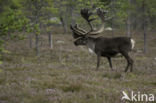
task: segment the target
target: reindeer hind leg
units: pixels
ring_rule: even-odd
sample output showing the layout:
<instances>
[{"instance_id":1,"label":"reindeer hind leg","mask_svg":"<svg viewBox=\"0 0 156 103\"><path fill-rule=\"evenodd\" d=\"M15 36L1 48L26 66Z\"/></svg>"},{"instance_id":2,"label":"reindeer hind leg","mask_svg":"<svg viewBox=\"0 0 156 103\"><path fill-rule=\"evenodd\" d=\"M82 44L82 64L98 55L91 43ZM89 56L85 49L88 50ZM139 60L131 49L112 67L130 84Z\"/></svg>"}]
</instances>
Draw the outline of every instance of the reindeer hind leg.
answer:
<instances>
[{"instance_id":1,"label":"reindeer hind leg","mask_svg":"<svg viewBox=\"0 0 156 103\"><path fill-rule=\"evenodd\" d=\"M130 57L131 60L130 61L131 66L130 71L131 73L133 70L133 61Z\"/></svg>"},{"instance_id":2,"label":"reindeer hind leg","mask_svg":"<svg viewBox=\"0 0 156 103\"><path fill-rule=\"evenodd\" d=\"M133 61L128 54L128 52L122 52L121 54L124 56L127 61L127 65L125 69L125 73L126 71L127 73L129 66L131 66L130 70L132 73L133 67Z\"/></svg>"}]
</instances>

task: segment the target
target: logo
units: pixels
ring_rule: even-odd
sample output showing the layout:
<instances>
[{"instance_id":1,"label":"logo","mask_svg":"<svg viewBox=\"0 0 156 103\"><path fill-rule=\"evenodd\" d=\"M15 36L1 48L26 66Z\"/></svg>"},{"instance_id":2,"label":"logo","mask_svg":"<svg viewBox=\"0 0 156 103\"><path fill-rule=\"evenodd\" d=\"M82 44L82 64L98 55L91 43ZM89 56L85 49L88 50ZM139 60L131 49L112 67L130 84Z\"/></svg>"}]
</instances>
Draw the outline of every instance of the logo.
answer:
<instances>
[{"instance_id":1,"label":"logo","mask_svg":"<svg viewBox=\"0 0 156 103\"><path fill-rule=\"evenodd\" d=\"M153 101L155 100L154 95L155 94L147 94L138 92L136 93L133 91L132 90L129 97L128 94L124 91L122 91L123 97L122 96L121 100L136 101L146 101L146 102L150 101L148 102Z\"/></svg>"}]
</instances>

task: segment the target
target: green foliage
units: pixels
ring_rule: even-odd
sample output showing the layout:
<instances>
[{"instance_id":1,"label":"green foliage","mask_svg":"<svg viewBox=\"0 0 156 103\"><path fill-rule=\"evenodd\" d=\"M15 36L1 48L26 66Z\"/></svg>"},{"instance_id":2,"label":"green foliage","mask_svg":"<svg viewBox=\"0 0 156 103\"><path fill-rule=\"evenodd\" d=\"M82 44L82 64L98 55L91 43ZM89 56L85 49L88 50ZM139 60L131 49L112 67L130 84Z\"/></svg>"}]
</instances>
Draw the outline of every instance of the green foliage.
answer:
<instances>
[{"instance_id":1,"label":"green foliage","mask_svg":"<svg viewBox=\"0 0 156 103\"><path fill-rule=\"evenodd\" d=\"M11 1L12 0L7 0L5 1L0 1L1 5L0 3L1 8L0 19L0 54L3 53L8 53L8 51L4 49L3 44L3 43L7 42L7 39L12 39L16 38L21 39L24 37L21 35L14 35L14 33L25 31L25 26L27 25L28 21L28 20L23 14L20 8L19 0L15 0Z\"/></svg>"},{"instance_id":2,"label":"green foliage","mask_svg":"<svg viewBox=\"0 0 156 103\"><path fill-rule=\"evenodd\" d=\"M141 28L142 23L142 19L145 15L147 19L149 24L149 27L152 27L154 29L153 27L155 27L156 21L154 18L156 18L156 1L154 0L112 0L111 2L107 0L99 0L103 6L104 8L105 6L105 9L109 10L109 16L112 16L114 19L113 24L116 25L125 26L126 21L128 18L129 16L132 20L132 24L137 25L139 29L140 28ZM145 9L145 13L144 15L143 8L143 3L144 1ZM137 22L133 22L136 21L140 23L135 24L133 24Z\"/></svg>"},{"instance_id":3,"label":"green foliage","mask_svg":"<svg viewBox=\"0 0 156 103\"><path fill-rule=\"evenodd\" d=\"M4 16L5 17L1 19L3 20L1 25L5 26L4 27L4 28L5 33L9 34L7 33L12 33L16 31L22 31L27 23L28 21L28 19L23 16L22 15L21 11L13 10L10 9Z\"/></svg>"},{"instance_id":4,"label":"green foliage","mask_svg":"<svg viewBox=\"0 0 156 103\"><path fill-rule=\"evenodd\" d=\"M134 20L132 20L132 24L137 25L133 27L136 28L142 28L142 19L145 15L146 16L148 24L148 28L152 29L156 29L156 1L154 0L90 0L92 1L84 0L0 0L0 51L3 51L3 43L7 42L6 39L7 37L7 40L11 38L11 39L16 38L23 39L23 38L20 32L26 31L28 33L34 32L35 34L39 34L41 33L41 27L43 27L42 31L43 30L50 32L53 29L49 29L51 25L57 24L58 25L62 23L63 26L64 24L68 30L71 23L75 23L82 24L79 26L85 26L83 25L87 23L80 16L80 9L85 8L89 8L94 9L99 7L105 10L109 11L107 15L113 18L113 20L109 20L106 25L111 26L113 23L114 27L114 28L125 27L126 20L130 17ZM96 25L100 23L100 21L99 20L95 20L93 24ZM143 13L142 7L143 5L143 1L145 5L145 13ZM53 19L51 18L59 18L57 19L51 20ZM63 20L59 19L62 18Z\"/></svg>"},{"instance_id":5,"label":"green foliage","mask_svg":"<svg viewBox=\"0 0 156 103\"><path fill-rule=\"evenodd\" d=\"M27 28L27 32L33 32L38 35L39 33L40 35L41 30L40 25L44 25L46 26L52 22L52 21L49 20L52 18L52 14L55 15L57 15L57 11L58 9L54 7L53 6L53 1L49 0L25 0L27 1L22 1L21 3L23 6L23 8L22 8L24 12L26 17L29 18L29 24L25 27ZM55 21L55 23L57 22L59 21Z\"/></svg>"}]
</instances>

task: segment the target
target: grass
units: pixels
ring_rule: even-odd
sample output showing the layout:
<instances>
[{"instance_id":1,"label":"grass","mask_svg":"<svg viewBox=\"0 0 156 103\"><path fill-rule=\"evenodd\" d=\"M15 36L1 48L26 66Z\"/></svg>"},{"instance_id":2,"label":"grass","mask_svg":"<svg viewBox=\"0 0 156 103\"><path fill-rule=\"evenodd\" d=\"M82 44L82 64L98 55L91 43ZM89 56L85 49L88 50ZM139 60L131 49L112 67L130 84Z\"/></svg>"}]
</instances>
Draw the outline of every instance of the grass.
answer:
<instances>
[{"instance_id":1,"label":"grass","mask_svg":"<svg viewBox=\"0 0 156 103\"><path fill-rule=\"evenodd\" d=\"M122 93L123 90L129 93L132 91L144 93L151 93L156 95L156 62L154 59L156 56L155 54L156 50L154 46L153 46L155 42L150 42L149 49L148 53L146 55L141 52L136 52L130 53L135 62L134 70L131 74L130 72L126 73L123 72L126 65L126 60L122 57L118 57L113 59L113 65L116 71L111 71L108 63L107 59L102 58L100 67L98 71L95 70L96 66L96 55L92 54L88 52L87 48L83 47L75 47L72 42L73 41L72 36L68 35L56 34L58 35L53 35L54 39L54 49L50 50L48 47L47 37L44 37L42 46L40 48L40 56L35 56L35 50L28 47L28 40L16 41L11 41L6 45L6 49L11 53L2 55L3 64L0 64L0 103L129 103L129 101L121 101ZM135 40L137 40L137 44L135 49L142 50L142 40L140 40L141 35L136 35ZM64 41L64 44L58 44L57 41ZM153 36L154 34L148 35Z\"/></svg>"}]
</instances>

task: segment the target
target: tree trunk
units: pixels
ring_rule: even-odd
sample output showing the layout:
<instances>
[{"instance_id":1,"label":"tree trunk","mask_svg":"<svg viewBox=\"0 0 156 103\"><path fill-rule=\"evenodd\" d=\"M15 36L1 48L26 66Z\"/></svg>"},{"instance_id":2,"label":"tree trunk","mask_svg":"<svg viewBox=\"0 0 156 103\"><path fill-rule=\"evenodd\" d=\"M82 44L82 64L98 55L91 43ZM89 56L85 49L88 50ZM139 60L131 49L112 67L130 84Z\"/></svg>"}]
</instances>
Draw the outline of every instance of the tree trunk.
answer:
<instances>
[{"instance_id":1,"label":"tree trunk","mask_svg":"<svg viewBox=\"0 0 156 103\"><path fill-rule=\"evenodd\" d=\"M32 48L32 34L30 32L29 37L29 47Z\"/></svg>"},{"instance_id":2,"label":"tree trunk","mask_svg":"<svg viewBox=\"0 0 156 103\"><path fill-rule=\"evenodd\" d=\"M114 35L114 24L113 26L114 21L114 17L113 16L111 22L112 34L112 38ZM113 0L111 0L111 7L112 13L113 15L115 11L113 10L115 9L114 4L115 1Z\"/></svg>"},{"instance_id":3,"label":"tree trunk","mask_svg":"<svg viewBox=\"0 0 156 103\"><path fill-rule=\"evenodd\" d=\"M48 35L49 41L49 45L50 49L53 49L53 45L52 38L52 34L50 32Z\"/></svg>"},{"instance_id":4,"label":"tree trunk","mask_svg":"<svg viewBox=\"0 0 156 103\"><path fill-rule=\"evenodd\" d=\"M65 25L65 33L69 32L68 31L68 20L67 22L68 18L66 14L64 21L65 23L64 27Z\"/></svg>"},{"instance_id":5,"label":"tree trunk","mask_svg":"<svg viewBox=\"0 0 156 103\"><path fill-rule=\"evenodd\" d=\"M126 28L127 26L126 30L127 28L127 36L130 37L131 37L131 13L130 9L127 11L128 15L126 23L127 21L126 25L127 24ZM132 0L129 0L130 8L131 6Z\"/></svg>"},{"instance_id":6,"label":"tree trunk","mask_svg":"<svg viewBox=\"0 0 156 103\"><path fill-rule=\"evenodd\" d=\"M71 24L75 24L75 19L73 11L74 11L74 7L72 6L70 6L70 12L71 20Z\"/></svg>"},{"instance_id":7,"label":"tree trunk","mask_svg":"<svg viewBox=\"0 0 156 103\"><path fill-rule=\"evenodd\" d=\"M42 35L39 35L40 47L44 46L43 45L44 39L43 41Z\"/></svg>"},{"instance_id":8,"label":"tree trunk","mask_svg":"<svg viewBox=\"0 0 156 103\"><path fill-rule=\"evenodd\" d=\"M145 4L145 0L143 0L143 5L142 3L143 7L142 5L143 9L143 28L144 34L143 32L144 38L144 53L148 52L147 51L147 31L146 26L147 24L146 17Z\"/></svg>"},{"instance_id":9,"label":"tree trunk","mask_svg":"<svg viewBox=\"0 0 156 103\"><path fill-rule=\"evenodd\" d=\"M65 24L64 27L65 25L65 33L69 32L68 31L68 19L69 19L68 15L69 17L68 12L68 6L66 6L66 11L64 20Z\"/></svg>"},{"instance_id":10,"label":"tree trunk","mask_svg":"<svg viewBox=\"0 0 156 103\"><path fill-rule=\"evenodd\" d=\"M148 52L147 51L147 34L146 29L146 25L145 20L143 25L144 33L144 53Z\"/></svg>"},{"instance_id":11,"label":"tree trunk","mask_svg":"<svg viewBox=\"0 0 156 103\"><path fill-rule=\"evenodd\" d=\"M130 17L128 17L126 23L127 27L126 25L127 29L126 27L127 35L129 38L131 35L131 24Z\"/></svg>"},{"instance_id":12,"label":"tree trunk","mask_svg":"<svg viewBox=\"0 0 156 103\"><path fill-rule=\"evenodd\" d=\"M69 12L69 6L68 5L64 5L66 6L66 10L64 14L65 18L64 16L64 25L65 33L69 32L68 31L68 22L69 16L68 18L69 14L68 16Z\"/></svg>"},{"instance_id":13,"label":"tree trunk","mask_svg":"<svg viewBox=\"0 0 156 103\"><path fill-rule=\"evenodd\" d=\"M111 25L112 31L111 30L112 34L112 37L114 37L114 28L113 21L114 21L112 17Z\"/></svg>"},{"instance_id":14,"label":"tree trunk","mask_svg":"<svg viewBox=\"0 0 156 103\"><path fill-rule=\"evenodd\" d=\"M39 44L38 46L39 40L39 35L37 34L35 34L36 38L36 56L40 55L39 54Z\"/></svg>"},{"instance_id":15,"label":"tree trunk","mask_svg":"<svg viewBox=\"0 0 156 103\"><path fill-rule=\"evenodd\" d=\"M64 19L62 15L61 14L60 19L61 22L65 33L67 32L66 24Z\"/></svg>"}]
</instances>

